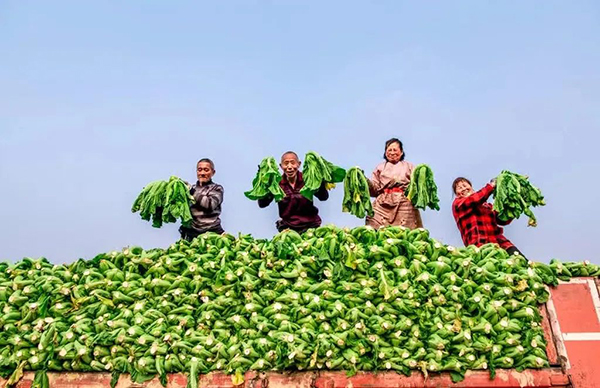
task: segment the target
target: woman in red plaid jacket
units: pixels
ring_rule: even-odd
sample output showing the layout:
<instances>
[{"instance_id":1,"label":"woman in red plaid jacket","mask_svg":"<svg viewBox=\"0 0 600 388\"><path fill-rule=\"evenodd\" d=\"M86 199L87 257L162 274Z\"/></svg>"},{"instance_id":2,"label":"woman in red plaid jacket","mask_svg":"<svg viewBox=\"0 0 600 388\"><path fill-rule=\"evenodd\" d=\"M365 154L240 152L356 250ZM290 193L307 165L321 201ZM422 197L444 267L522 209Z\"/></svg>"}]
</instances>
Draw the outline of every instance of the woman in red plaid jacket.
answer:
<instances>
[{"instance_id":1,"label":"woman in red plaid jacket","mask_svg":"<svg viewBox=\"0 0 600 388\"><path fill-rule=\"evenodd\" d=\"M506 225L512 221L502 221L498 219L497 214L493 209L493 205L487 202L495 187L495 179L493 180L480 190L475 192L470 181L464 177L460 177L455 179L452 186L453 191L456 196L452 206L453 214L465 246L471 245L480 246L489 243L496 243L510 254L523 255L504 235L502 225Z\"/></svg>"}]
</instances>

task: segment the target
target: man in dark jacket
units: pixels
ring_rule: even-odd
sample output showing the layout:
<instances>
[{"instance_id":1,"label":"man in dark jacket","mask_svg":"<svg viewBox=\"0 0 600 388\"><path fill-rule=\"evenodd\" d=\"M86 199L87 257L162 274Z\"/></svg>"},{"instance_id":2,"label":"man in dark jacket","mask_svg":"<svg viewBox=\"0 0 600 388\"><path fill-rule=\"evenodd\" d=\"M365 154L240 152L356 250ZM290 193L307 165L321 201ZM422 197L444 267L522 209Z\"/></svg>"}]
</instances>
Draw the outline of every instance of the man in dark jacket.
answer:
<instances>
[{"instance_id":1,"label":"man in dark jacket","mask_svg":"<svg viewBox=\"0 0 600 388\"><path fill-rule=\"evenodd\" d=\"M295 152L289 151L282 155L280 166L284 174L279 184L286 195L278 204L280 220L275 223L279 232L288 229L301 233L310 228L315 228L321 226L321 219L318 214L318 209L314 206L313 202L299 193L304 186L302 174L299 170L301 162ZM329 194L323 184L314 194L319 200L324 201L329 198ZM269 196L258 200L259 207L264 208L268 206L273 200L273 196Z\"/></svg>"},{"instance_id":2,"label":"man in dark jacket","mask_svg":"<svg viewBox=\"0 0 600 388\"><path fill-rule=\"evenodd\" d=\"M197 182L190 189L190 194L194 197L195 203L190 206L191 214L193 219L190 227L181 226L179 230L182 238L190 241L201 234L208 232L214 232L220 234L224 233L221 224L220 216L221 212L221 205L223 201L224 191L222 186L213 182L212 178L216 172L213 161L205 157L197 163Z\"/></svg>"}]
</instances>

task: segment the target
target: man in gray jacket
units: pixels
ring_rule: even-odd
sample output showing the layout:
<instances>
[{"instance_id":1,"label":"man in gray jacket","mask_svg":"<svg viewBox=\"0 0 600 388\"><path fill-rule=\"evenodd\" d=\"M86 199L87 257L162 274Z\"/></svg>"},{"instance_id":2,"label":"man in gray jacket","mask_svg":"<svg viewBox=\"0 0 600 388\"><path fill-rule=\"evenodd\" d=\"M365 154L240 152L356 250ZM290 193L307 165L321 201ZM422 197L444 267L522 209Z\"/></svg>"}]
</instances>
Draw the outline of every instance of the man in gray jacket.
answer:
<instances>
[{"instance_id":1,"label":"man in gray jacket","mask_svg":"<svg viewBox=\"0 0 600 388\"><path fill-rule=\"evenodd\" d=\"M214 232L220 234L224 233L221 224L220 216L221 212L221 205L223 201L224 190L222 186L213 182L212 178L216 172L213 161L207 158L203 158L197 164L197 180L196 184L190 187L190 193L194 198L195 202L190 208L193 219L190 227L181 226L179 230L182 238L190 241L201 234L208 232Z\"/></svg>"}]
</instances>

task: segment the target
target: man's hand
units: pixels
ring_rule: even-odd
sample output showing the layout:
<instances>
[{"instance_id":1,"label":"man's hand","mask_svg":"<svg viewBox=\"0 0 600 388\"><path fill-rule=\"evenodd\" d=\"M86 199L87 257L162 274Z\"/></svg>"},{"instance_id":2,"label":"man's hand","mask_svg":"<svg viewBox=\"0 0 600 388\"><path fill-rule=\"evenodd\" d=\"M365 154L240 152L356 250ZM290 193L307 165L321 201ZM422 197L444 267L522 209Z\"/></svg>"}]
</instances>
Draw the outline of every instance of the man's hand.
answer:
<instances>
[{"instance_id":1,"label":"man's hand","mask_svg":"<svg viewBox=\"0 0 600 388\"><path fill-rule=\"evenodd\" d=\"M489 184L493 187L496 187L496 178L493 178L490 182Z\"/></svg>"},{"instance_id":2,"label":"man's hand","mask_svg":"<svg viewBox=\"0 0 600 388\"><path fill-rule=\"evenodd\" d=\"M274 196L271 192L267 193L263 199L267 200L272 201L274 200Z\"/></svg>"}]
</instances>

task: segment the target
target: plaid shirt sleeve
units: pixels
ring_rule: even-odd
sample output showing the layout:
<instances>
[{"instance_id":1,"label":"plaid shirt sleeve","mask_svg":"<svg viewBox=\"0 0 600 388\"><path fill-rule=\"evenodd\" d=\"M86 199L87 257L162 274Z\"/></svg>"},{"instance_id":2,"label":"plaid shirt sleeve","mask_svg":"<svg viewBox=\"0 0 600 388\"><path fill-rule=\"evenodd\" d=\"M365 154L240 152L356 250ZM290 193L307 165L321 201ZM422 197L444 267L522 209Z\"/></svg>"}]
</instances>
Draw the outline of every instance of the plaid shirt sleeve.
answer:
<instances>
[{"instance_id":1,"label":"plaid shirt sleeve","mask_svg":"<svg viewBox=\"0 0 600 388\"><path fill-rule=\"evenodd\" d=\"M468 197L464 198L455 198L453 205L453 214L465 246L472 245L480 246L487 243L497 243L505 249L513 245L504 237L502 228L498 226L496 214L493 210L491 204L487 203L487 200L493 192L493 187L489 184L482 189Z\"/></svg>"},{"instance_id":2,"label":"plaid shirt sleeve","mask_svg":"<svg viewBox=\"0 0 600 388\"><path fill-rule=\"evenodd\" d=\"M484 188L467 197L463 198L456 198L453 207L462 213L467 212L469 208L480 205L484 204L491 195L494 189L492 185L488 184Z\"/></svg>"}]
</instances>

